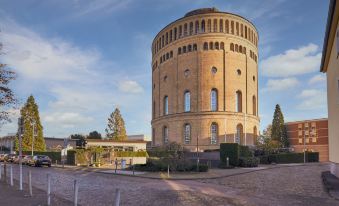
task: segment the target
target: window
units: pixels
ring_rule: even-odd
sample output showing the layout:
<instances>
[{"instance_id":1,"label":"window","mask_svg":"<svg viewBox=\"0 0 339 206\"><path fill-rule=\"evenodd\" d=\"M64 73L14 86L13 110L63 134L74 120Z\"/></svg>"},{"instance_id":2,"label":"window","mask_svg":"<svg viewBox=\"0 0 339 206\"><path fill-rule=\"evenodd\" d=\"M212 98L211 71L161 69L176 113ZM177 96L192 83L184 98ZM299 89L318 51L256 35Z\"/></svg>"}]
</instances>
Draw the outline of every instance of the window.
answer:
<instances>
[{"instance_id":1,"label":"window","mask_svg":"<svg viewBox=\"0 0 339 206\"><path fill-rule=\"evenodd\" d=\"M218 134L218 125L216 123L212 123L210 128L211 132L210 130L211 134L211 144L217 144Z\"/></svg>"},{"instance_id":2,"label":"window","mask_svg":"<svg viewBox=\"0 0 339 206\"><path fill-rule=\"evenodd\" d=\"M219 42L215 42L215 49L219 50Z\"/></svg>"},{"instance_id":3,"label":"window","mask_svg":"<svg viewBox=\"0 0 339 206\"><path fill-rule=\"evenodd\" d=\"M186 53L186 46L183 46L183 53Z\"/></svg>"},{"instance_id":4,"label":"window","mask_svg":"<svg viewBox=\"0 0 339 206\"><path fill-rule=\"evenodd\" d=\"M220 49L223 50L224 50L224 42L221 42L220 45Z\"/></svg>"},{"instance_id":5,"label":"window","mask_svg":"<svg viewBox=\"0 0 339 206\"><path fill-rule=\"evenodd\" d=\"M297 139L299 140L299 144L302 144L303 143L303 139L301 138Z\"/></svg>"},{"instance_id":6,"label":"window","mask_svg":"<svg viewBox=\"0 0 339 206\"><path fill-rule=\"evenodd\" d=\"M163 140L165 144L168 143L168 139L169 141L168 136L168 129L165 125L163 128Z\"/></svg>"},{"instance_id":7,"label":"window","mask_svg":"<svg viewBox=\"0 0 339 206\"><path fill-rule=\"evenodd\" d=\"M213 50L213 42L210 42L209 45L209 49L212 50Z\"/></svg>"},{"instance_id":8,"label":"window","mask_svg":"<svg viewBox=\"0 0 339 206\"><path fill-rule=\"evenodd\" d=\"M168 43L168 33L166 31L166 46Z\"/></svg>"},{"instance_id":9,"label":"window","mask_svg":"<svg viewBox=\"0 0 339 206\"><path fill-rule=\"evenodd\" d=\"M184 36L187 36L187 23L185 23L184 26Z\"/></svg>"},{"instance_id":10,"label":"window","mask_svg":"<svg viewBox=\"0 0 339 206\"><path fill-rule=\"evenodd\" d=\"M217 105L218 98L218 94L216 89L212 89L211 92L210 96L211 106L210 104L211 108L211 111L217 111L217 107L218 103Z\"/></svg>"},{"instance_id":11,"label":"window","mask_svg":"<svg viewBox=\"0 0 339 206\"><path fill-rule=\"evenodd\" d=\"M237 75L240 76L241 76L241 70L239 69L237 69Z\"/></svg>"},{"instance_id":12,"label":"window","mask_svg":"<svg viewBox=\"0 0 339 206\"><path fill-rule=\"evenodd\" d=\"M192 45L188 45L188 52L191 52L192 50Z\"/></svg>"},{"instance_id":13,"label":"window","mask_svg":"<svg viewBox=\"0 0 339 206\"><path fill-rule=\"evenodd\" d=\"M243 135L243 128L242 124L238 124L236 128L236 143L241 144L239 145L243 145L244 144Z\"/></svg>"},{"instance_id":14,"label":"window","mask_svg":"<svg viewBox=\"0 0 339 206\"><path fill-rule=\"evenodd\" d=\"M239 36L239 24L240 23L236 22L236 35Z\"/></svg>"},{"instance_id":15,"label":"window","mask_svg":"<svg viewBox=\"0 0 339 206\"><path fill-rule=\"evenodd\" d=\"M239 45L235 44L235 51L238 52L238 46Z\"/></svg>"},{"instance_id":16,"label":"window","mask_svg":"<svg viewBox=\"0 0 339 206\"><path fill-rule=\"evenodd\" d=\"M189 35L192 35L193 33L193 22L190 22L189 31Z\"/></svg>"},{"instance_id":17,"label":"window","mask_svg":"<svg viewBox=\"0 0 339 206\"><path fill-rule=\"evenodd\" d=\"M212 67L211 71L214 76L217 72L217 68L216 67Z\"/></svg>"},{"instance_id":18,"label":"window","mask_svg":"<svg viewBox=\"0 0 339 206\"><path fill-rule=\"evenodd\" d=\"M205 20L202 20L201 25L201 32L205 32Z\"/></svg>"},{"instance_id":19,"label":"window","mask_svg":"<svg viewBox=\"0 0 339 206\"><path fill-rule=\"evenodd\" d=\"M255 76L253 76L253 80L255 83Z\"/></svg>"},{"instance_id":20,"label":"window","mask_svg":"<svg viewBox=\"0 0 339 206\"><path fill-rule=\"evenodd\" d=\"M185 124L184 127L184 142L185 144L189 144L191 139L191 128L190 124Z\"/></svg>"},{"instance_id":21,"label":"window","mask_svg":"<svg viewBox=\"0 0 339 206\"><path fill-rule=\"evenodd\" d=\"M169 53L166 53L166 60L169 59Z\"/></svg>"},{"instance_id":22,"label":"window","mask_svg":"<svg viewBox=\"0 0 339 206\"><path fill-rule=\"evenodd\" d=\"M193 44L193 51L197 51L197 44Z\"/></svg>"},{"instance_id":23,"label":"window","mask_svg":"<svg viewBox=\"0 0 339 206\"><path fill-rule=\"evenodd\" d=\"M221 19L220 18L219 25L219 32L223 32L224 28L223 24L223 20Z\"/></svg>"},{"instance_id":24,"label":"window","mask_svg":"<svg viewBox=\"0 0 339 206\"><path fill-rule=\"evenodd\" d=\"M239 52L242 53L242 46L240 44L239 48Z\"/></svg>"},{"instance_id":25,"label":"window","mask_svg":"<svg viewBox=\"0 0 339 206\"><path fill-rule=\"evenodd\" d=\"M213 27L213 31L216 32L217 32L218 28L217 30L217 19L214 19Z\"/></svg>"},{"instance_id":26,"label":"window","mask_svg":"<svg viewBox=\"0 0 339 206\"><path fill-rule=\"evenodd\" d=\"M318 142L317 141L317 140L314 136L312 139L313 144L314 143Z\"/></svg>"},{"instance_id":27,"label":"window","mask_svg":"<svg viewBox=\"0 0 339 206\"><path fill-rule=\"evenodd\" d=\"M195 34L198 34L199 32L199 21L196 21L195 24Z\"/></svg>"},{"instance_id":28,"label":"window","mask_svg":"<svg viewBox=\"0 0 339 206\"><path fill-rule=\"evenodd\" d=\"M181 47L179 47L178 50L178 55L180 55L182 51L181 52Z\"/></svg>"},{"instance_id":29,"label":"window","mask_svg":"<svg viewBox=\"0 0 339 206\"><path fill-rule=\"evenodd\" d=\"M187 78L190 74L190 70L188 69L187 68L184 72L184 76Z\"/></svg>"},{"instance_id":30,"label":"window","mask_svg":"<svg viewBox=\"0 0 339 206\"><path fill-rule=\"evenodd\" d=\"M168 115L168 96L165 96L164 99L163 105L163 109L164 115Z\"/></svg>"},{"instance_id":31,"label":"window","mask_svg":"<svg viewBox=\"0 0 339 206\"><path fill-rule=\"evenodd\" d=\"M174 28L174 40L178 39L177 38L177 28Z\"/></svg>"},{"instance_id":32,"label":"window","mask_svg":"<svg viewBox=\"0 0 339 206\"><path fill-rule=\"evenodd\" d=\"M166 74L164 77L164 82L166 82L168 77L167 76Z\"/></svg>"},{"instance_id":33,"label":"window","mask_svg":"<svg viewBox=\"0 0 339 206\"><path fill-rule=\"evenodd\" d=\"M230 50L233 51L234 51L234 44L232 42L230 45Z\"/></svg>"},{"instance_id":34,"label":"window","mask_svg":"<svg viewBox=\"0 0 339 206\"><path fill-rule=\"evenodd\" d=\"M207 24L207 28L208 30L206 31L211 32L211 20L209 19Z\"/></svg>"},{"instance_id":35,"label":"window","mask_svg":"<svg viewBox=\"0 0 339 206\"><path fill-rule=\"evenodd\" d=\"M184 94L184 108L185 112L190 112L190 92L188 91L187 90Z\"/></svg>"},{"instance_id":36,"label":"window","mask_svg":"<svg viewBox=\"0 0 339 206\"><path fill-rule=\"evenodd\" d=\"M236 93L236 112L242 112L242 95L241 91L238 90Z\"/></svg>"},{"instance_id":37,"label":"window","mask_svg":"<svg viewBox=\"0 0 339 206\"><path fill-rule=\"evenodd\" d=\"M229 33L229 21L227 19L225 22L225 29L226 33Z\"/></svg>"},{"instance_id":38,"label":"window","mask_svg":"<svg viewBox=\"0 0 339 206\"><path fill-rule=\"evenodd\" d=\"M170 30L170 37L169 41L172 42L172 37L173 33L172 35L173 31L174 30Z\"/></svg>"},{"instance_id":39,"label":"window","mask_svg":"<svg viewBox=\"0 0 339 206\"><path fill-rule=\"evenodd\" d=\"M179 29L178 39L182 37L182 26L180 24Z\"/></svg>"},{"instance_id":40,"label":"window","mask_svg":"<svg viewBox=\"0 0 339 206\"><path fill-rule=\"evenodd\" d=\"M208 50L208 43L206 42L204 42L203 50L204 48L204 50Z\"/></svg>"},{"instance_id":41,"label":"window","mask_svg":"<svg viewBox=\"0 0 339 206\"><path fill-rule=\"evenodd\" d=\"M244 29L245 27L245 37L247 40L247 26L245 25Z\"/></svg>"},{"instance_id":42,"label":"window","mask_svg":"<svg viewBox=\"0 0 339 206\"><path fill-rule=\"evenodd\" d=\"M170 51L170 58L174 57L173 56L173 51Z\"/></svg>"},{"instance_id":43,"label":"window","mask_svg":"<svg viewBox=\"0 0 339 206\"><path fill-rule=\"evenodd\" d=\"M253 115L257 115L256 109L257 111L256 106L256 98L254 95L252 99L253 111Z\"/></svg>"}]
</instances>

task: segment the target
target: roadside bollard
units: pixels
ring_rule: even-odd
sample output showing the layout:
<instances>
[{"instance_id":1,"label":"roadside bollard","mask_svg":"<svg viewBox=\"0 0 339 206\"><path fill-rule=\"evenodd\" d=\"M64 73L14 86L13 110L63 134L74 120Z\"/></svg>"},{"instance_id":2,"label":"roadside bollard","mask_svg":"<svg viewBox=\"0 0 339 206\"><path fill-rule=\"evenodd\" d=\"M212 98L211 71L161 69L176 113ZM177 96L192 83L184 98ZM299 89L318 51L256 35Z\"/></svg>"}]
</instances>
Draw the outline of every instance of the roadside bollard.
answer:
<instances>
[{"instance_id":1,"label":"roadside bollard","mask_svg":"<svg viewBox=\"0 0 339 206\"><path fill-rule=\"evenodd\" d=\"M78 198L78 184L77 180L74 180L74 206L77 206Z\"/></svg>"},{"instance_id":2,"label":"roadside bollard","mask_svg":"<svg viewBox=\"0 0 339 206\"><path fill-rule=\"evenodd\" d=\"M0 164L0 181L2 178L2 164Z\"/></svg>"},{"instance_id":3,"label":"roadside bollard","mask_svg":"<svg viewBox=\"0 0 339 206\"><path fill-rule=\"evenodd\" d=\"M7 168L5 167L7 167L5 162L4 164L4 180L7 184Z\"/></svg>"},{"instance_id":4,"label":"roadside bollard","mask_svg":"<svg viewBox=\"0 0 339 206\"><path fill-rule=\"evenodd\" d=\"M10 185L13 186L14 185L13 182L13 168L11 164L10 167Z\"/></svg>"},{"instance_id":5,"label":"roadside bollard","mask_svg":"<svg viewBox=\"0 0 339 206\"><path fill-rule=\"evenodd\" d=\"M226 166L229 167L229 157L227 157L226 160Z\"/></svg>"},{"instance_id":6,"label":"roadside bollard","mask_svg":"<svg viewBox=\"0 0 339 206\"><path fill-rule=\"evenodd\" d=\"M51 177L49 173L47 175L47 183L48 181L47 186L47 205L50 206L51 202Z\"/></svg>"},{"instance_id":7,"label":"roadside bollard","mask_svg":"<svg viewBox=\"0 0 339 206\"><path fill-rule=\"evenodd\" d=\"M170 177L169 172L169 166L168 164L167 173L167 178L169 178Z\"/></svg>"},{"instance_id":8,"label":"roadside bollard","mask_svg":"<svg viewBox=\"0 0 339 206\"><path fill-rule=\"evenodd\" d=\"M135 175L135 165L133 165L133 175Z\"/></svg>"},{"instance_id":9,"label":"roadside bollard","mask_svg":"<svg viewBox=\"0 0 339 206\"><path fill-rule=\"evenodd\" d=\"M119 206L120 204L120 189L116 189L115 200L115 206Z\"/></svg>"},{"instance_id":10,"label":"roadside bollard","mask_svg":"<svg viewBox=\"0 0 339 206\"><path fill-rule=\"evenodd\" d=\"M32 198L32 186L31 175L31 171L30 169L28 175L29 189L29 193Z\"/></svg>"},{"instance_id":11,"label":"roadside bollard","mask_svg":"<svg viewBox=\"0 0 339 206\"><path fill-rule=\"evenodd\" d=\"M58 164L58 160L56 160L55 162L56 166Z\"/></svg>"}]
</instances>

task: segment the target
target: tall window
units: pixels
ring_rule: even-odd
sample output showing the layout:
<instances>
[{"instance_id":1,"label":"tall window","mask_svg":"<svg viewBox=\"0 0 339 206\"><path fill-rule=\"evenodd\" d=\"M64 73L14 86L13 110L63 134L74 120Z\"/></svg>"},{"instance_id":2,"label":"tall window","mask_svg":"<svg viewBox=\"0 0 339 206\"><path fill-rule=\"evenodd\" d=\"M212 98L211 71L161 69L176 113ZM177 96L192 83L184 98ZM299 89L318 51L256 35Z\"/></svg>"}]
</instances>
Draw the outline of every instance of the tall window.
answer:
<instances>
[{"instance_id":1,"label":"tall window","mask_svg":"<svg viewBox=\"0 0 339 206\"><path fill-rule=\"evenodd\" d=\"M236 112L242 112L242 95L241 91L238 90L236 93Z\"/></svg>"},{"instance_id":2,"label":"tall window","mask_svg":"<svg viewBox=\"0 0 339 206\"><path fill-rule=\"evenodd\" d=\"M233 51L234 51L234 44L232 42L230 45L230 50Z\"/></svg>"},{"instance_id":3,"label":"tall window","mask_svg":"<svg viewBox=\"0 0 339 206\"><path fill-rule=\"evenodd\" d=\"M163 140L165 144L168 143L168 139L169 141L168 136L168 127L164 126L163 129Z\"/></svg>"},{"instance_id":4,"label":"tall window","mask_svg":"<svg viewBox=\"0 0 339 206\"><path fill-rule=\"evenodd\" d=\"M256 98L254 95L252 99L253 111L253 115L256 115L257 111L256 113Z\"/></svg>"},{"instance_id":5,"label":"tall window","mask_svg":"<svg viewBox=\"0 0 339 206\"><path fill-rule=\"evenodd\" d=\"M211 144L217 144L218 134L218 125L216 123L212 123L210 128L211 132L210 130L211 134Z\"/></svg>"},{"instance_id":6,"label":"tall window","mask_svg":"<svg viewBox=\"0 0 339 206\"><path fill-rule=\"evenodd\" d=\"M198 34L199 32L199 21L196 21L195 24L195 34Z\"/></svg>"},{"instance_id":7,"label":"tall window","mask_svg":"<svg viewBox=\"0 0 339 206\"><path fill-rule=\"evenodd\" d=\"M188 91L187 90L184 94L184 105L185 109L184 107L185 112L189 112L190 110L190 92Z\"/></svg>"},{"instance_id":8,"label":"tall window","mask_svg":"<svg viewBox=\"0 0 339 206\"><path fill-rule=\"evenodd\" d=\"M193 33L193 22L190 22L189 27L189 35L192 35Z\"/></svg>"},{"instance_id":9,"label":"tall window","mask_svg":"<svg viewBox=\"0 0 339 206\"><path fill-rule=\"evenodd\" d=\"M204 42L203 50L204 48L204 50L208 50L208 43L206 42Z\"/></svg>"},{"instance_id":10,"label":"tall window","mask_svg":"<svg viewBox=\"0 0 339 206\"><path fill-rule=\"evenodd\" d=\"M224 23L223 25L223 19L220 19L219 24L219 32L223 32L224 30L224 25L223 27Z\"/></svg>"},{"instance_id":11,"label":"tall window","mask_svg":"<svg viewBox=\"0 0 339 206\"><path fill-rule=\"evenodd\" d=\"M191 139L191 128L190 124L185 124L184 127L184 142L185 144L189 144Z\"/></svg>"},{"instance_id":12,"label":"tall window","mask_svg":"<svg viewBox=\"0 0 339 206\"><path fill-rule=\"evenodd\" d=\"M217 19L214 19L213 24L213 32L217 32L218 28L217 30Z\"/></svg>"},{"instance_id":13,"label":"tall window","mask_svg":"<svg viewBox=\"0 0 339 206\"><path fill-rule=\"evenodd\" d=\"M226 33L229 33L229 21L227 19L225 22L225 29Z\"/></svg>"},{"instance_id":14,"label":"tall window","mask_svg":"<svg viewBox=\"0 0 339 206\"><path fill-rule=\"evenodd\" d=\"M218 98L218 94L216 89L212 89L211 92L210 96L211 106L211 111L217 111L217 104Z\"/></svg>"},{"instance_id":15,"label":"tall window","mask_svg":"<svg viewBox=\"0 0 339 206\"><path fill-rule=\"evenodd\" d=\"M211 32L211 19L208 19L207 26L207 27L208 30L206 31Z\"/></svg>"},{"instance_id":16,"label":"tall window","mask_svg":"<svg viewBox=\"0 0 339 206\"><path fill-rule=\"evenodd\" d=\"M236 134L236 143L240 144L241 145L245 144L244 143L243 136L243 128L242 124L238 124L236 130L237 131Z\"/></svg>"},{"instance_id":17,"label":"tall window","mask_svg":"<svg viewBox=\"0 0 339 206\"><path fill-rule=\"evenodd\" d=\"M164 115L168 115L168 96L165 96L164 98L163 107Z\"/></svg>"},{"instance_id":18,"label":"tall window","mask_svg":"<svg viewBox=\"0 0 339 206\"><path fill-rule=\"evenodd\" d=\"M205 20L202 20L201 25L201 32L205 32Z\"/></svg>"}]
</instances>

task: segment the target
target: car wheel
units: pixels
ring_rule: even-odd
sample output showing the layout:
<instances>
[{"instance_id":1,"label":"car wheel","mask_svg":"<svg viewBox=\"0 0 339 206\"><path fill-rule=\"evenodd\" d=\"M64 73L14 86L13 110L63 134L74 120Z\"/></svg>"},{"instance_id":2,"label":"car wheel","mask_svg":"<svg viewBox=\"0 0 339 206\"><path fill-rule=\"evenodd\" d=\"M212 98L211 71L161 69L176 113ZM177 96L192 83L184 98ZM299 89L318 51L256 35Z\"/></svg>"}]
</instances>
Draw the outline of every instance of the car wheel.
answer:
<instances>
[{"instance_id":1,"label":"car wheel","mask_svg":"<svg viewBox=\"0 0 339 206\"><path fill-rule=\"evenodd\" d=\"M49 164L48 167L51 167L51 164Z\"/></svg>"}]
</instances>

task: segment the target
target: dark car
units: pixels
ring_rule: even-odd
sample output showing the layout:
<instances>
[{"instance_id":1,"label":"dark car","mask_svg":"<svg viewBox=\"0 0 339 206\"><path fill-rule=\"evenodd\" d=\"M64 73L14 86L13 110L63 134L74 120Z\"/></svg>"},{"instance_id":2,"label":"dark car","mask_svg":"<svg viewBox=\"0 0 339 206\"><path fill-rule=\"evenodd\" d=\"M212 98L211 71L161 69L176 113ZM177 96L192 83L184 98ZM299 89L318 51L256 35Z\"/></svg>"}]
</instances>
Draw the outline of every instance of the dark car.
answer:
<instances>
[{"instance_id":1,"label":"dark car","mask_svg":"<svg viewBox=\"0 0 339 206\"><path fill-rule=\"evenodd\" d=\"M36 155L35 156L34 155L32 159L32 163L31 165L36 167L45 166L43 165L50 167L51 167L51 160L48 156L44 155Z\"/></svg>"}]
</instances>

